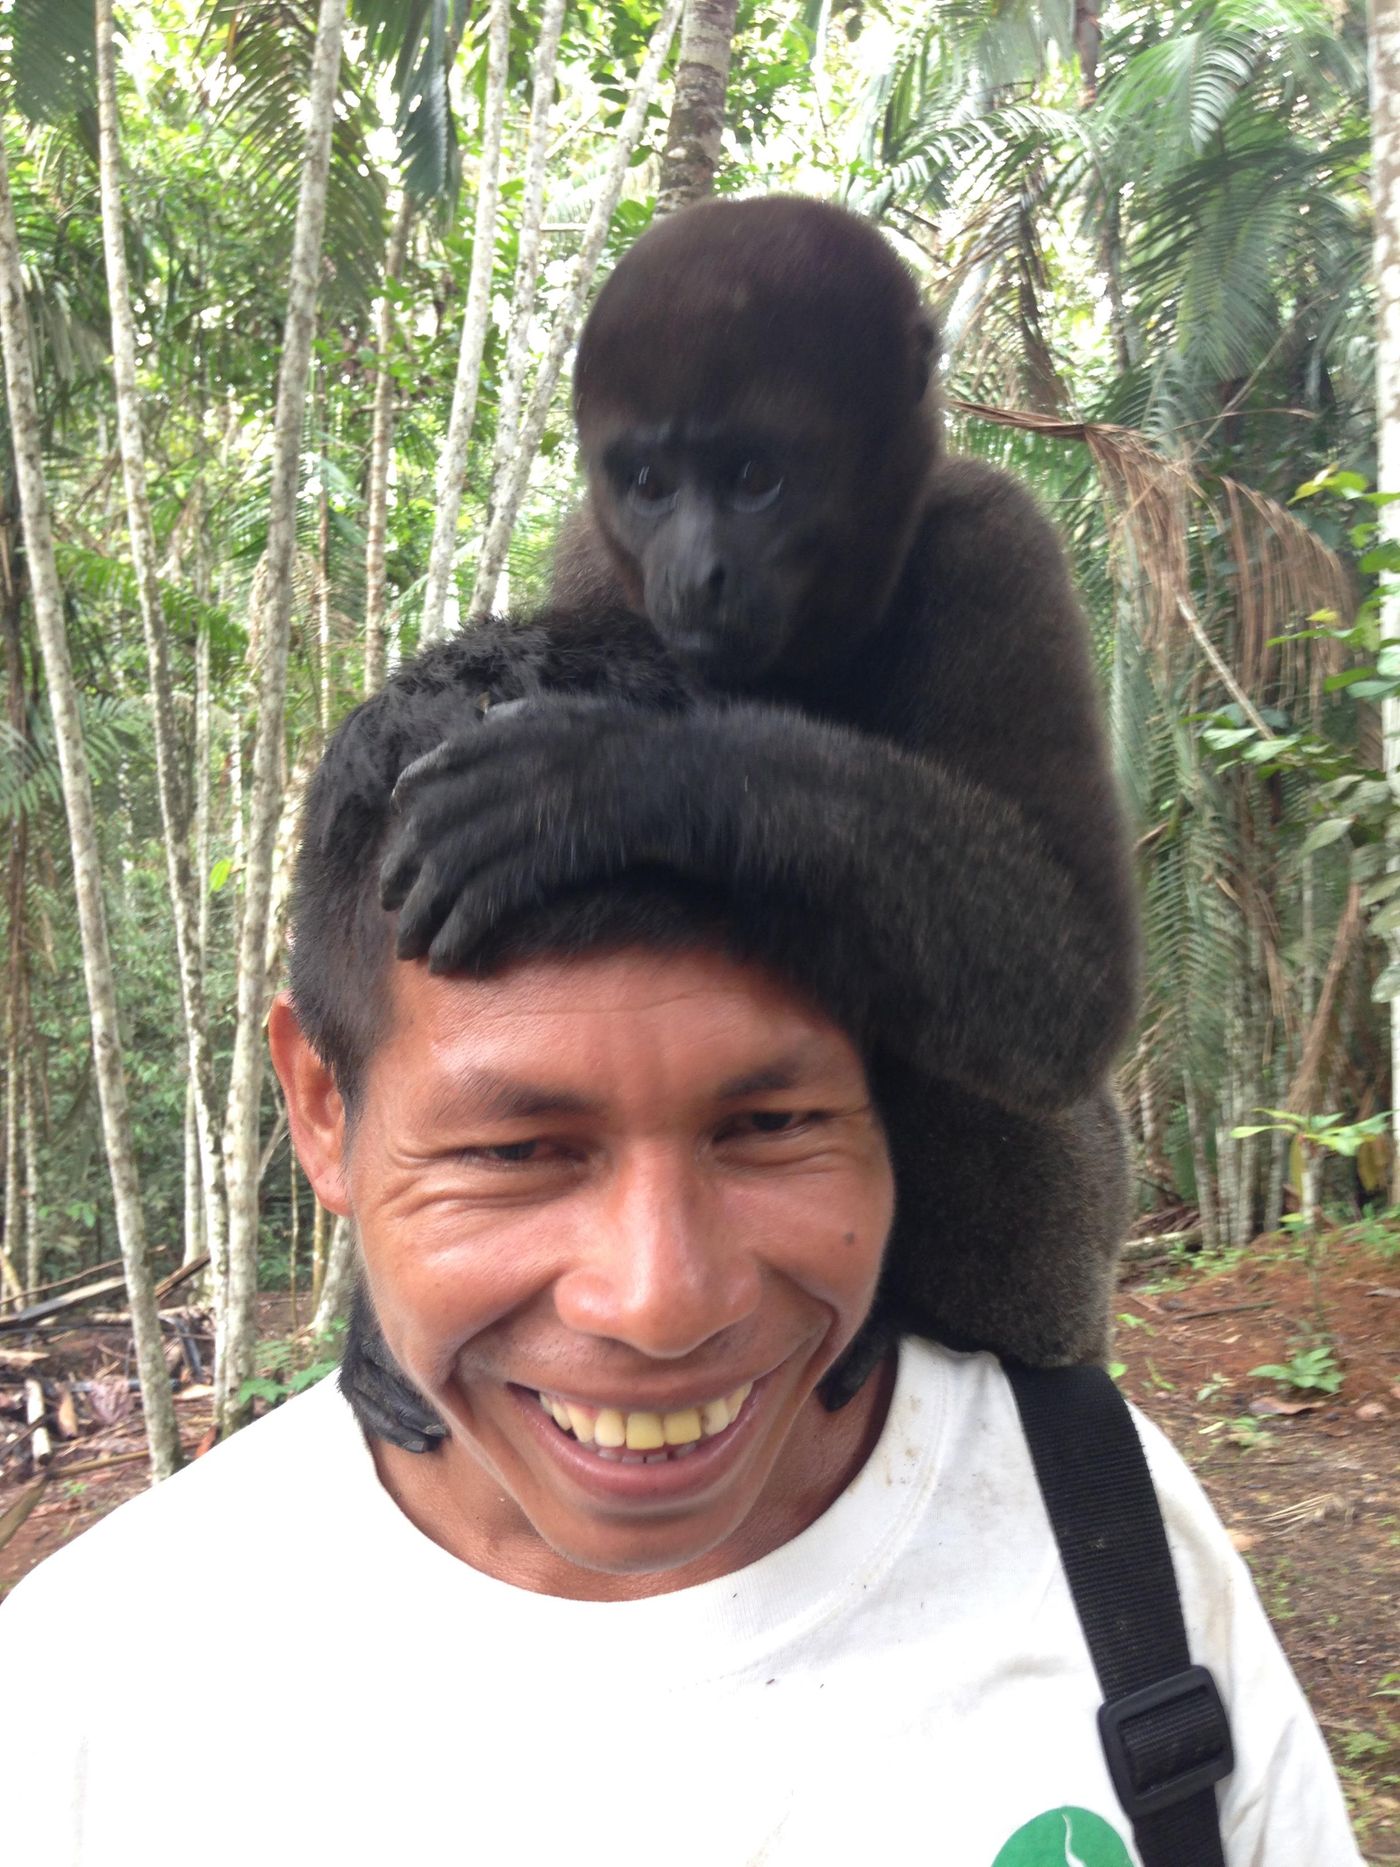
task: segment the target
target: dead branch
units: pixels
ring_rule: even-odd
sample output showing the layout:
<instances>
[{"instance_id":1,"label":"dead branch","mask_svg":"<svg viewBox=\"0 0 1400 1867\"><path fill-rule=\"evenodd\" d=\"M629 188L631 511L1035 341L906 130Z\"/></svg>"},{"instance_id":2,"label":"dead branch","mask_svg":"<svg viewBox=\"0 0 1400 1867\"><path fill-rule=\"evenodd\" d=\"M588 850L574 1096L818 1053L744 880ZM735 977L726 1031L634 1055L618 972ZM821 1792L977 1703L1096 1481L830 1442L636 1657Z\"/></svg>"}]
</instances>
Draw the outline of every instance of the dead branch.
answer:
<instances>
[{"instance_id":1,"label":"dead branch","mask_svg":"<svg viewBox=\"0 0 1400 1867\"><path fill-rule=\"evenodd\" d=\"M50 1481L51 1471L44 1471L8 1508L0 1517L0 1549L4 1548L19 1530L43 1494Z\"/></svg>"}]
</instances>

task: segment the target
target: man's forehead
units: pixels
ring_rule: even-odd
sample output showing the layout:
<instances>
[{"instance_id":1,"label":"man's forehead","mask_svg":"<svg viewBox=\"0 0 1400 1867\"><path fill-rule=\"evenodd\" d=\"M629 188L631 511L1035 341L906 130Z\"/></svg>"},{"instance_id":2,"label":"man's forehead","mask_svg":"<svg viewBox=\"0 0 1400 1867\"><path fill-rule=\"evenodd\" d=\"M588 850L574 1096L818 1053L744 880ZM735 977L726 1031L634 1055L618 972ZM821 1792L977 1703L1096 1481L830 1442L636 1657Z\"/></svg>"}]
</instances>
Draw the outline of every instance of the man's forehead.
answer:
<instances>
[{"instance_id":1,"label":"man's forehead","mask_svg":"<svg viewBox=\"0 0 1400 1867\"><path fill-rule=\"evenodd\" d=\"M721 1100L789 1088L835 1067L860 1065L850 1041L828 1018L763 970L704 949L660 954L642 950L525 960L485 979L463 974L433 975L422 962L396 962L391 969L391 1015L383 1059L391 1070L411 1067L435 1105L519 1115L576 1112L602 1103L605 1073L620 1047L634 1046L627 1061L645 1074L662 1062L638 1037L653 1033L658 1044L678 1043L690 1088Z\"/></svg>"}]
</instances>

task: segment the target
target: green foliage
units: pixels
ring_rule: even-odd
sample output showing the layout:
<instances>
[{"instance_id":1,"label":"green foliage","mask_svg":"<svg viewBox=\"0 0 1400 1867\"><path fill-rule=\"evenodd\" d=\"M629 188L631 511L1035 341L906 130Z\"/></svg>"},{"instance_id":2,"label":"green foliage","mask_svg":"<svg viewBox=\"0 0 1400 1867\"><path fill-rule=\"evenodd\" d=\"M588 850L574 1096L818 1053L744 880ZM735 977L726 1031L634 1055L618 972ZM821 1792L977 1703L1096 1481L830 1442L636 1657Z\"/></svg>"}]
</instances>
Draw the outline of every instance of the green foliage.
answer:
<instances>
[{"instance_id":1,"label":"green foliage","mask_svg":"<svg viewBox=\"0 0 1400 1867\"><path fill-rule=\"evenodd\" d=\"M1283 1364L1263 1364L1248 1371L1251 1377L1266 1378L1291 1389L1305 1393L1335 1394L1340 1390L1344 1377L1331 1344L1316 1341L1300 1343L1294 1350L1288 1362Z\"/></svg>"},{"instance_id":2,"label":"green foliage","mask_svg":"<svg viewBox=\"0 0 1400 1867\"><path fill-rule=\"evenodd\" d=\"M1278 1109L1262 1109L1257 1111L1272 1118L1267 1123L1241 1126L1231 1130L1235 1138L1245 1138L1255 1134L1279 1131L1295 1136L1309 1145L1345 1158L1353 1158L1366 1141L1387 1132L1391 1121L1390 1112L1386 1111L1359 1121L1348 1122L1335 1113L1306 1115Z\"/></svg>"},{"instance_id":3,"label":"green foliage","mask_svg":"<svg viewBox=\"0 0 1400 1867\"><path fill-rule=\"evenodd\" d=\"M340 1359L339 1339L345 1331L343 1323L322 1335L264 1341L257 1345L254 1358L255 1374L244 1382L240 1390L240 1403L261 1399L272 1407L316 1384L334 1371Z\"/></svg>"}]
</instances>

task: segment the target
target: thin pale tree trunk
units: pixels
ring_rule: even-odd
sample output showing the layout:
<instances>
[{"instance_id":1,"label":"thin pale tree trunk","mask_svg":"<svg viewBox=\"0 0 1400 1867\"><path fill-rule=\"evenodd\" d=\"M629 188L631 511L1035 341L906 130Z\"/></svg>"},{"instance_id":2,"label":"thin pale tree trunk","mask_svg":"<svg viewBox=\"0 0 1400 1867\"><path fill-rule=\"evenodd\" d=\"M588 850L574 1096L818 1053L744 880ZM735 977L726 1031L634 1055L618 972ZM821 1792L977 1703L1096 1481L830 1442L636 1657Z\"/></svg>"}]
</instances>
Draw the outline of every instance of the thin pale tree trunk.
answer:
<instances>
[{"instance_id":1,"label":"thin pale tree trunk","mask_svg":"<svg viewBox=\"0 0 1400 1867\"><path fill-rule=\"evenodd\" d=\"M682 0L666 0L619 131L610 166L600 185L594 207L586 225L569 293L559 312L548 347L540 363L508 477L498 491L498 499L480 554L477 583L482 592L494 592L504 564L509 542L543 433L563 363L576 334L626 175L659 80L681 10ZM474 596L470 613L476 613L480 607Z\"/></svg>"},{"instance_id":2,"label":"thin pale tree trunk","mask_svg":"<svg viewBox=\"0 0 1400 1867\"><path fill-rule=\"evenodd\" d=\"M182 1264L191 1264L204 1254L205 1217L203 1185L193 1083L187 1077L183 1129L183 1239Z\"/></svg>"},{"instance_id":3,"label":"thin pale tree trunk","mask_svg":"<svg viewBox=\"0 0 1400 1867\"><path fill-rule=\"evenodd\" d=\"M330 504L325 470L328 454L324 370L319 401L321 434L319 467L317 574L317 635L318 723L322 745L329 736L332 705L330 530Z\"/></svg>"},{"instance_id":4,"label":"thin pale tree trunk","mask_svg":"<svg viewBox=\"0 0 1400 1867\"><path fill-rule=\"evenodd\" d=\"M12 986L6 1018L3 1248L11 1287L21 1281L20 1272L25 1262L21 1138L23 1088L16 995ZM29 1290L37 1279L31 1280L26 1273L22 1279L25 1290Z\"/></svg>"},{"instance_id":5,"label":"thin pale tree trunk","mask_svg":"<svg viewBox=\"0 0 1400 1867\"><path fill-rule=\"evenodd\" d=\"M662 159L654 217L660 218L711 195L721 159L727 85L738 0L686 0L679 50L674 99Z\"/></svg>"},{"instance_id":6,"label":"thin pale tree trunk","mask_svg":"<svg viewBox=\"0 0 1400 1867\"><path fill-rule=\"evenodd\" d=\"M18 1239L23 1220L18 1194L18 1116L16 1102L22 1056L27 1061L23 1040L27 1016L27 893L28 819L23 808L15 808L10 823L7 884L8 945L6 991L6 1132L5 1199L3 1241L10 1277L0 1279L0 1308L6 1284L18 1295L19 1279ZM20 591L16 578L16 543L7 520L3 540L3 622L8 721L16 753L28 743L28 732ZM25 1275L26 1290L37 1280Z\"/></svg>"},{"instance_id":7,"label":"thin pale tree trunk","mask_svg":"<svg viewBox=\"0 0 1400 1867\"><path fill-rule=\"evenodd\" d=\"M39 1192L37 1126L37 1098L35 1092L35 1073L32 1053L26 1055L23 1066L24 1090L22 1109L24 1180L23 1190L26 1288L30 1290L37 1288L41 1280L42 1241L39 1223Z\"/></svg>"},{"instance_id":8,"label":"thin pale tree trunk","mask_svg":"<svg viewBox=\"0 0 1400 1867\"><path fill-rule=\"evenodd\" d=\"M149 499L137 377L135 331L124 242L113 0L96 0L96 61L102 227L111 322L118 437L123 467L129 536L147 656L155 746L157 780L202 1184L210 1192L204 1215L212 1261L219 1266L225 1256L222 1234L222 1163L215 1111L215 1075L199 946L196 883L190 857L190 801L176 719L169 642L160 595L157 551Z\"/></svg>"},{"instance_id":9,"label":"thin pale tree trunk","mask_svg":"<svg viewBox=\"0 0 1400 1867\"><path fill-rule=\"evenodd\" d=\"M446 633L448 600L469 445L474 422L489 315L498 209L509 41L509 7L506 0L493 0L488 26L488 61L471 269L450 416L436 483L435 525L426 580L420 639L426 646Z\"/></svg>"},{"instance_id":10,"label":"thin pale tree trunk","mask_svg":"<svg viewBox=\"0 0 1400 1867\"><path fill-rule=\"evenodd\" d=\"M150 1268L128 1101L112 961L104 904L97 827L78 694L70 662L42 461L40 422L7 157L0 135L0 338L3 342L6 383L36 628L43 660L69 830L85 981L91 1017L95 1072L154 1479L164 1478L179 1466L181 1453Z\"/></svg>"},{"instance_id":11,"label":"thin pale tree trunk","mask_svg":"<svg viewBox=\"0 0 1400 1867\"><path fill-rule=\"evenodd\" d=\"M345 1217L337 1216L332 1225L329 1249L311 1326L312 1334L325 1334L333 1324L347 1314L355 1269L355 1250L352 1230Z\"/></svg>"},{"instance_id":12,"label":"thin pale tree trunk","mask_svg":"<svg viewBox=\"0 0 1400 1867\"><path fill-rule=\"evenodd\" d=\"M194 762L194 864L197 892L196 965L202 989L207 988L207 960L210 931L211 816L211 641L207 617L200 615L195 649ZM217 1178L213 1184L206 1184L199 1146L192 1088L188 1103L187 1123L193 1140L194 1181L187 1180L187 1199L193 1196L199 1203L187 1213L185 1232L185 1262L192 1262L217 1241L220 1261L210 1285L222 1291L227 1281L227 1219L221 1150L217 1156ZM209 597L208 557L201 482L196 513L195 564L195 593L203 604Z\"/></svg>"},{"instance_id":13,"label":"thin pale tree trunk","mask_svg":"<svg viewBox=\"0 0 1400 1867\"><path fill-rule=\"evenodd\" d=\"M241 1421L240 1389L251 1371L257 1270L260 1089L262 1082L264 1022L268 997L267 954L275 846L281 801L286 682L291 611L300 448L311 356L346 0L321 0L310 80L307 139L292 251L287 312L274 429L268 537L259 632L261 656L238 964L237 1012L225 1137L229 1217L229 1271L224 1340L216 1384L216 1422L222 1435Z\"/></svg>"},{"instance_id":14,"label":"thin pale tree trunk","mask_svg":"<svg viewBox=\"0 0 1400 1867\"><path fill-rule=\"evenodd\" d=\"M557 58L565 11L565 0L546 0L533 60L534 77L517 246L517 262L511 297L511 318L499 390L492 474L493 506L495 489L504 487L517 449L526 377L529 369L531 331L538 287L551 111L554 93ZM473 585L467 614L481 614L495 603L498 576L487 591L478 572Z\"/></svg>"},{"instance_id":15,"label":"thin pale tree trunk","mask_svg":"<svg viewBox=\"0 0 1400 1867\"><path fill-rule=\"evenodd\" d=\"M289 1189L288 1277L291 1333L295 1334L298 1327L298 1258L300 1242L300 1217L297 1156L294 1146L288 1148Z\"/></svg>"},{"instance_id":16,"label":"thin pale tree trunk","mask_svg":"<svg viewBox=\"0 0 1400 1867\"><path fill-rule=\"evenodd\" d=\"M1191 1145L1197 1202L1200 1217L1203 1243L1210 1250L1218 1249L1221 1239L1217 1216L1216 1190L1205 1143L1204 1127L1194 1086L1188 1073L1183 1080L1183 1096Z\"/></svg>"},{"instance_id":17,"label":"thin pale tree trunk","mask_svg":"<svg viewBox=\"0 0 1400 1867\"><path fill-rule=\"evenodd\" d=\"M329 1218L327 1211L317 1199L313 1214L310 1288L310 1300L314 1311L319 1302L320 1293L323 1286L326 1266L326 1242Z\"/></svg>"},{"instance_id":18,"label":"thin pale tree trunk","mask_svg":"<svg viewBox=\"0 0 1400 1867\"><path fill-rule=\"evenodd\" d=\"M1372 0L1369 18L1373 223L1373 269L1375 282L1378 449L1378 485L1383 493L1400 492L1400 0ZM1392 1201L1400 1195L1400 999L1391 999ZM1389 697L1382 702L1384 769L1393 791L1400 782L1400 701ZM1394 578L1382 581L1381 634L1384 642L1400 641L1400 586ZM1400 542L1400 507L1383 505L1379 514L1381 536L1390 542ZM1389 942L1391 966L1400 963L1400 937Z\"/></svg>"},{"instance_id":19,"label":"thin pale tree trunk","mask_svg":"<svg viewBox=\"0 0 1400 1867\"><path fill-rule=\"evenodd\" d=\"M366 510L366 574L364 661L364 694L369 698L382 686L387 673L386 592L386 552L389 473L393 437L394 381L389 361L396 326L393 302L387 288L376 305L376 373ZM386 288L402 277L413 213L412 199L405 190L399 202L387 249L384 273Z\"/></svg>"}]
</instances>

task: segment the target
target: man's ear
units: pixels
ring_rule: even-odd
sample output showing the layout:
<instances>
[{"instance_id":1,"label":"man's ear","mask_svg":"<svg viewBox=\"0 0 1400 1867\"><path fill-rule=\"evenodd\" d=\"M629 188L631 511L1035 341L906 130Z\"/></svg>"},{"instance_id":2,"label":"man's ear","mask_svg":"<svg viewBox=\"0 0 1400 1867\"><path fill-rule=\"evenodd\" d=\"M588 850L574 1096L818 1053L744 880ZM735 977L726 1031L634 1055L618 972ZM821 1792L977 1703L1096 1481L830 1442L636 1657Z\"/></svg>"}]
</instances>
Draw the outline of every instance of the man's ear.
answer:
<instances>
[{"instance_id":1,"label":"man's ear","mask_svg":"<svg viewBox=\"0 0 1400 1867\"><path fill-rule=\"evenodd\" d=\"M302 1167L323 1207L342 1216L349 1216L345 1106L331 1074L306 1037L298 1021L289 994L283 992L275 998L268 1017L268 1039L273 1063L284 1093L293 1144Z\"/></svg>"}]
</instances>

